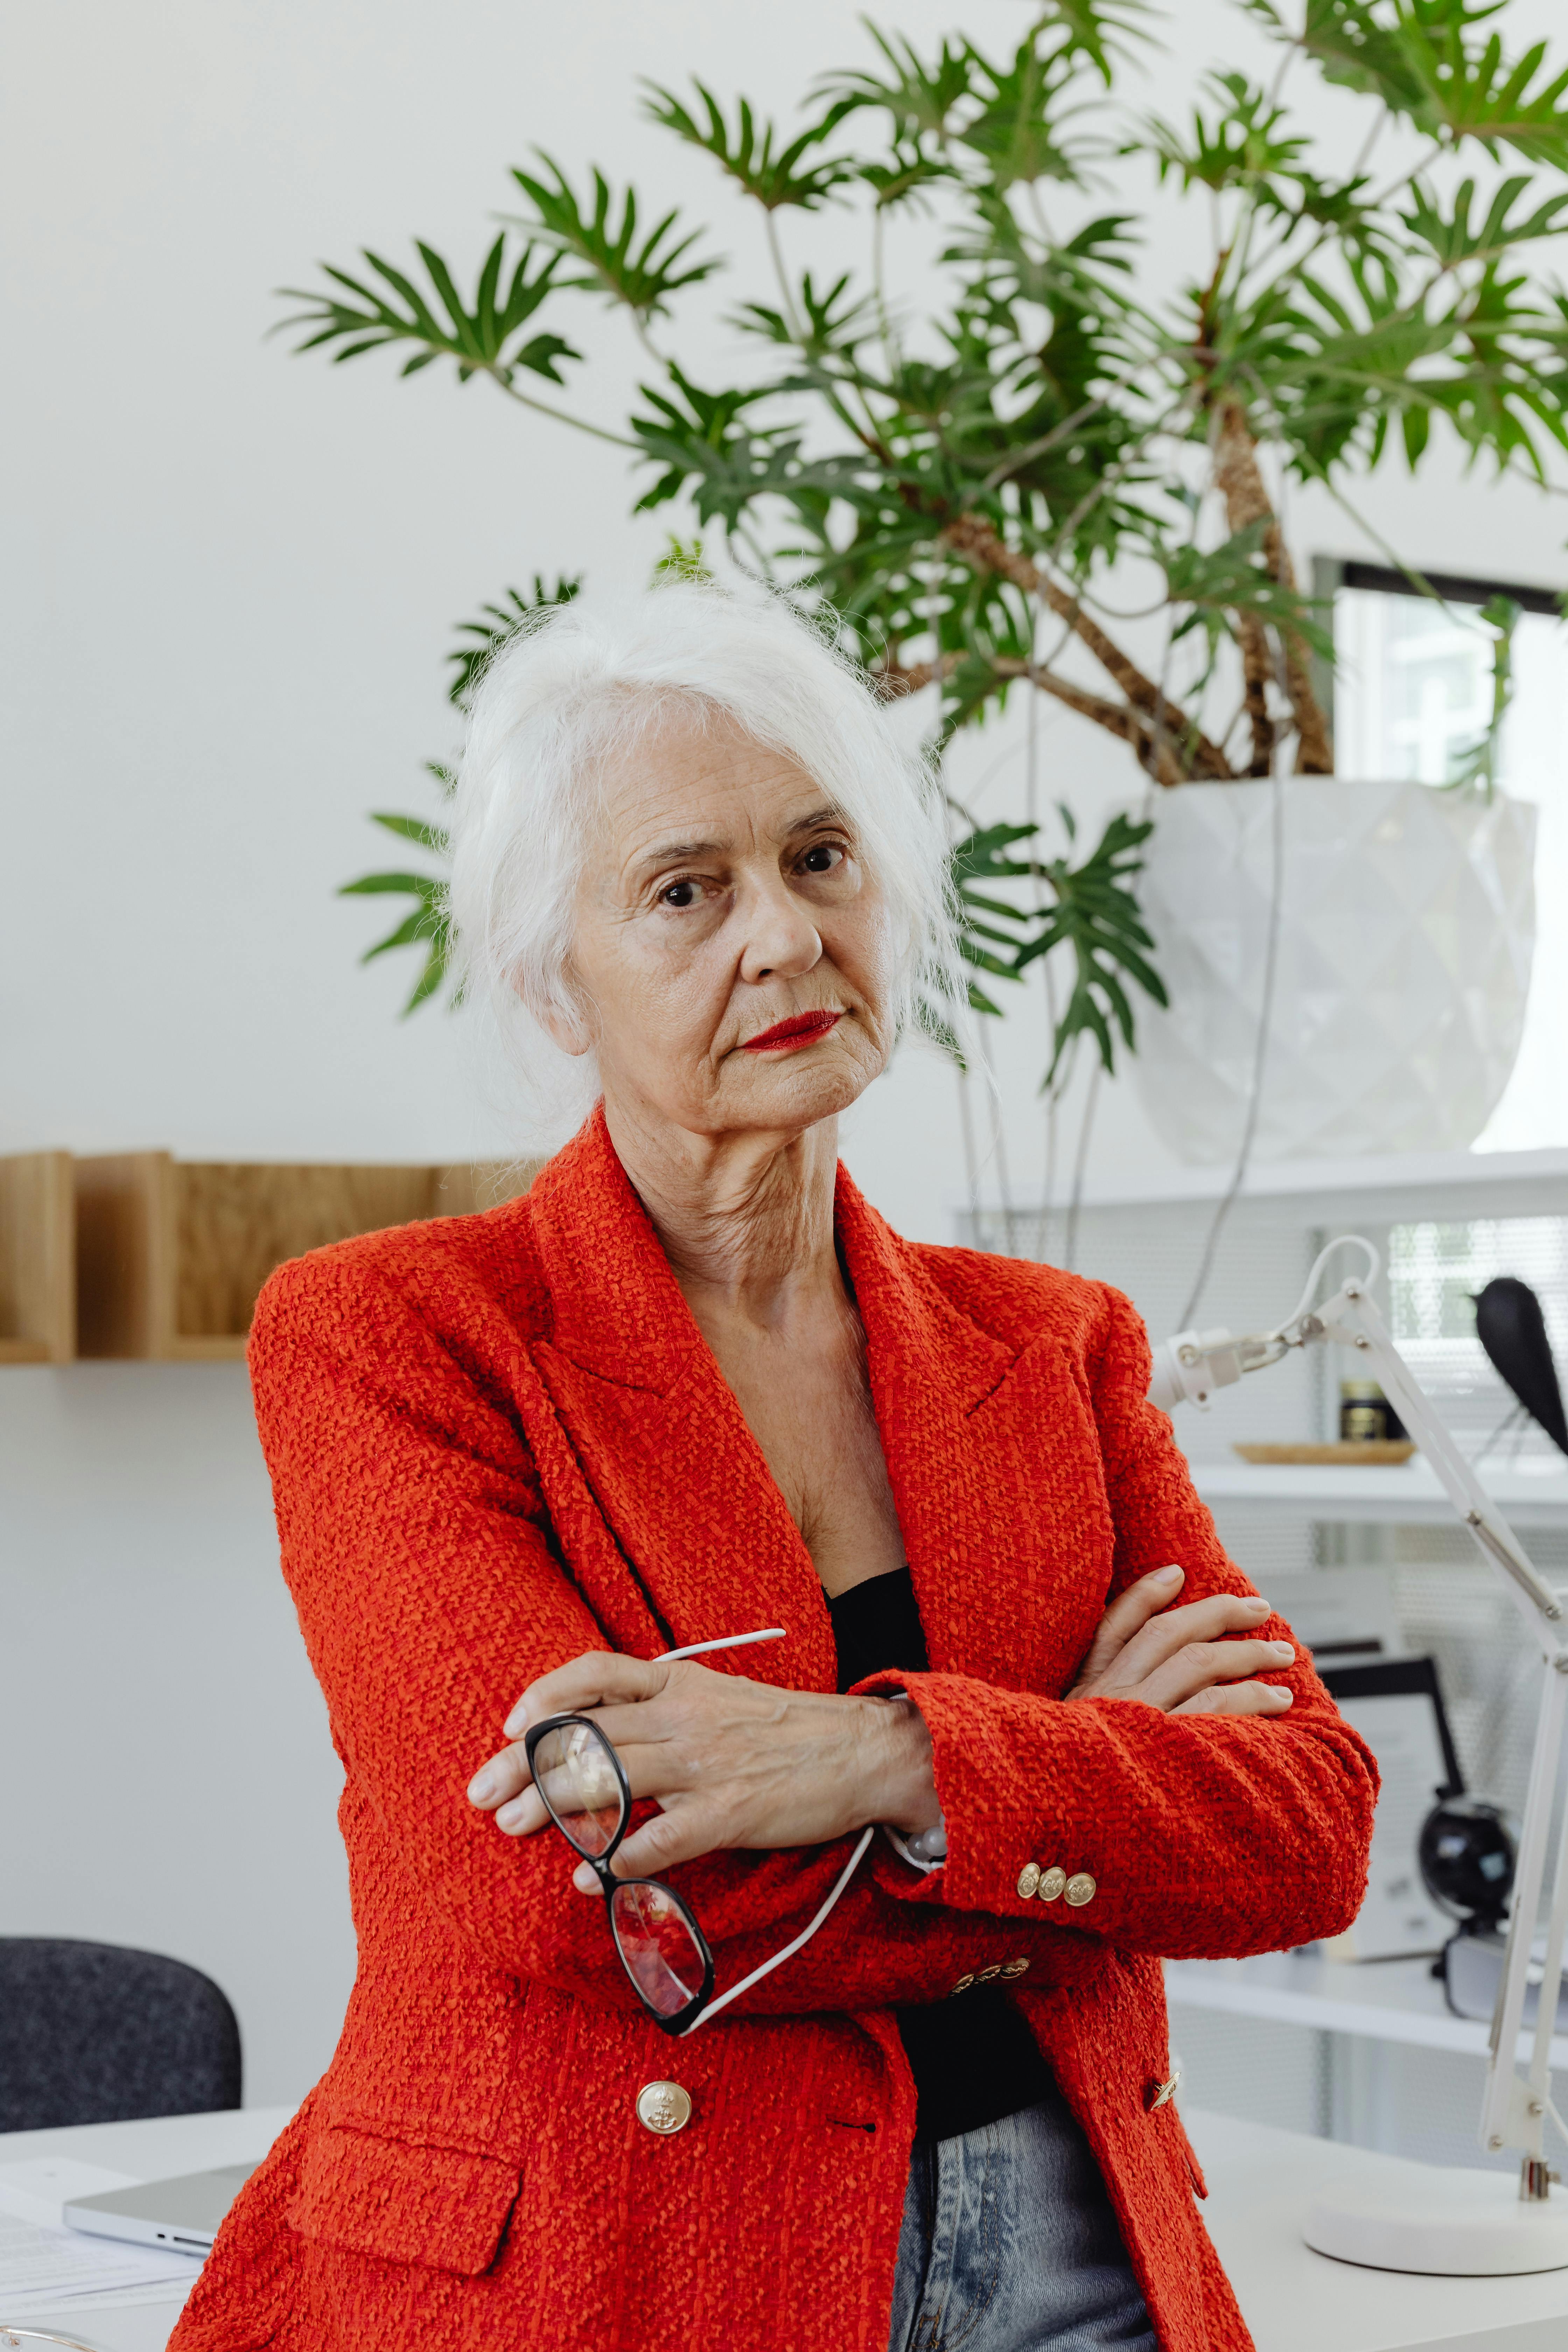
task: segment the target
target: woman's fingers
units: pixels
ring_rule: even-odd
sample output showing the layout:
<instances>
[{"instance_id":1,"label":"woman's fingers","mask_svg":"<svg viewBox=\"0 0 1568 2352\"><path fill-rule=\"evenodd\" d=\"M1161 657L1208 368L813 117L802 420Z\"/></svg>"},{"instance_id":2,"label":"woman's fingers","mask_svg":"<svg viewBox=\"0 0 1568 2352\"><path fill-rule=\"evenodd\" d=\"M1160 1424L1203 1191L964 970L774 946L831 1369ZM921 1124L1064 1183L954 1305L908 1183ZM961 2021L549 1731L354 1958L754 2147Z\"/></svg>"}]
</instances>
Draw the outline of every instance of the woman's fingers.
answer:
<instances>
[{"instance_id":1,"label":"woman's fingers","mask_svg":"<svg viewBox=\"0 0 1568 2352\"><path fill-rule=\"evenodd\" d=\"M536 1789L529 1786L494 1809L497 1824L506 1834L515 1836L531 1835L544 1828L551 1818Z\"/></svg>"},{"instance_id":2,"label":"woman's fingers","mask_svg":"<svg viewBox=\"0 0 1568 2352\"><path fill-rule=\"evenodd\" d=\"M480 1767L467 1787L468 1801L482 1811L493 1811L530 1786L531 1777L521 1741L500 1751Z\"/></svg>"},{"instance_id":3,"label":"woman's fingers","mask_svg":"<svg viewBox=\"0 0 1568 2352\"><path fill-rule=\"evenodd\" d=\"M637 1829L617 1851L610 1866L617 1878L658 1875L679 1864L729 1846L731 1826L717 1810L700 1801L686 1801L672 1811L657 1812Z\"/></svg>"},{"instance_id":4,"label":"woman's fingers","mask_svg":"<svg viewBox=\"0 0 1568 2352\"><path fill-rule=\"evenodd\" d=\"M1152 1617L1168 1607L1179 1591L1185 1572L1178 1566L1169 1565L1143 1575L1113 1601L1103 1615L1074 1685L1075 1691L1104 1675L1126 1644Z\"/></svg>"},{"instance_id":5,"label":"woman's fingers","mask_svg":"<svg viewBox=\"0 0 1568 2352\"><path fill-rule=\"evenodd\" d=\"M611 1652L585 1653L535 1681L526 1689L501 1727L509 1738L518 1738L529 1727L552 1715L580 1712L613 1702L633 1703L657 1696L666 1685L671 1668L658 1661L643 1661Z\"/></svg>"},{"instance_id":6,"label":"woman's fingers","mask_svg":"<svg viewBox=\"0 0 1568 2352\"><path fill-rule=\"evenodd\" d=\"M686 1805L676 1813L659 1813L639 1827L617 1850L609 1867L616 1879L658 1876L684 1861L697 1859L725 1845L724 1824L702 1805ZM582 1863L573 1873L572 1885L582 1894L597 1893L600 1882L594 1869Z\"/></svg>"},{"instance_id":7,"label":"woman's fingers","mask_svg":"<svg viewBox=\"0 0 1568 2352\"><path fill-rule=\"evenodd\" d=\"M1249 1717L1283 1714L1292 1705L1292 1693L1286 1685L1247 1681L1237 1684L1215 1685L1196 1694L1170 1711L1176 1714L1204 1714L1236 1717Z\"/></svg>"},{"instance_id":8,"label":"woman's fingers","mask_svg":"<svg viewBox=\"0 0 1568 2352\"><path fill-rule=\"evenodd\" d=\"M1224 1641L1190 1643L1144 1678L1136 1695L1166 1712L1173 1712L1214 1686L1234 1684L1265 1673L1282 1671L1295 1661L1294 1646L1285 1642Z\"/></svg>"},{"instance_id":9,"label":"woman's fingers","mask_svg":"<svg viewBox=\"0 0 1568 2352\"><path fill-rule=\"evenodd\" d=\"M1258 1597L1219 1593L1170 1610L1152 1618L1124 1646L1110 1675L1110 1688L1117 1693L1141 1685L1167 1661L1191 1646L1214 1643L1226 1633L1249 1632L1270 1614L1270 1604Z\"/></svg>"},{"instance_id":10,"label":"woman's fingers","mask_svg":"<svg viewBox=\"0 0 1568 2352\"><path fill-rule=\"evenodd\" d=\"M513 1759L522 1757L521 1744L493 1759L469 1786L469 1801L494 1813L498 1826L509 1834L531 1835L551 1817L536 1787L528 1784L525 1769L521 1779ZM668 1744L623 1737L612 1741L635 1802L647 1796L659 1800L692 1790L692 1780ZM479 1781L492 1772L495 1777L496 1793L475 1797ZM613 1818L616 1791L612 1782L599 1792L608 1802ZM573 1789L567 1786L563 1800L570 1810Z\"/></svg>"}]
</instances>

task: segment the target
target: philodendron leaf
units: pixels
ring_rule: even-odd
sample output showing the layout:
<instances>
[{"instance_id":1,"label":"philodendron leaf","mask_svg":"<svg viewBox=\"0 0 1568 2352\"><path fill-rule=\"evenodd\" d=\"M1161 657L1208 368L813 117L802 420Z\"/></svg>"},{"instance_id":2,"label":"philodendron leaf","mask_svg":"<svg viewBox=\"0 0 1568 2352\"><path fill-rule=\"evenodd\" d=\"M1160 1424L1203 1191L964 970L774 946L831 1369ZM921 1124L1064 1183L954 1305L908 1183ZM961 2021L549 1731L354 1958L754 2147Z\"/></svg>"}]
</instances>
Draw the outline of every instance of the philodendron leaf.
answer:
<instances>
[{"instance_id":1,"label":"philodendron leaf","mask_svg":"<svg viewBox=\"0 0 1568 2352\"><path fill-rule=\"evenodd\" d=\"M812 156L835 124L833 112L809 127L788 144L775 146L776 132L772 122L757 121L747 100L740 99L734 130L729 128L719 102L701 80L692 80L703 121L669 91L652 82L646 82L645 110L654 121L712 156L742 191L770 211L788 206L807 210L817 209L851 174L851 165L842 159Z\"/></svg>"},{"instance_id":2,"label":"philodendron leaf","mask_svg":"<svg viewBox=\"0 0 1568 2352\"><path fill-rule=\"evenodd\" d=\"M558 164L538 150L546 179L515 167L511 176L533 205L533 218L526 225L531 234L583 265L589 274L561 282L601 290L613 301L626 306L645 326L655 315L668 311L670 296L705 278L721 265L717 257L695 258L690 250L703 233L700 228L677 237L678 209L670 209L638 238L638 206L635 191L628 188L620 201L618 224L610 187L598 169L592 171L593 210L586 210Z\"/></svg>"},{"instance_id":3,"label":"philodendron leaf","mask_svg":"<svg viewBox=\"0 0 1568 2352\"><path fill-rule=\"evenodd\" d=\"M444 830L416 818L394 814L374 812L371 820L401 837L440 855L446 855L449 849L449 836Z\"/></svg>"},{"instance_id":4,"label":"philodendron leaf","mask_svg":"<svg viewBox=\"0 0 1568 2352\"><path fill-rule=\"evenodd\" d=\"M461 381L483 372L509 385L520 369L562 383L558 362L582 356L558 335L522 333L556 282L560 256L526 242L507 276L505 231L492 244L480 270L473 305L466 305L442 257L423 241L416 244L429 288L366 248L362 257L379 284L323 263L324 275L341 290L283 289L283 296L308 306L280 321L279 331L307 329L295 352L324 349L339 362L386 346L412 345L402 373L409 375L443 356L456 362Z\"/></svg>"},{"instance_id":5,"label":"philodendron leaf","mask_svg":"<svg viewBox=\"0 0 1568 2352\"><path fill-rule=\"evenodd\" d=\"M448 699L460 709L465 707L469 692L494 655L531 619L546 610L570 603L581 591L582 576L559 576L552 587L547 587L542 576L535 573L529 594L510 586L502 591L498 601L481 605L478 618L458 625L458 645L446 656L454 672L448 686Z\"/></svg>"},{"instance_id":6,"label":"philodendron leaf","mask_svg":"<svg viewBox=\"0 0 1568 2352\"><path fill-rule=\"evenodd\" d=\"M339 896L398 896L413 898L415 906L391 930L363 952L360 961L366 963L391 950L412 945L425 945L426 961L403 1011L405 1018L442 987L449 970L452 943L445 883L437 877L405 871L372 873L340 887ZM379 817L377 821L397 831L418 827L418 820Z\"/></svg>"},{"instance_id":7,"label":"philodendron leaf","mask_svg":"<svg viewBox=\"0 0 1568 2352\"><path fill-rule=\"evenodd\" d=\"M1132 885L1144 862L1139 850L1154 828L1121 812L1110 819L1095 850L1078 866L1068 857L1043 862L1040 871L1053 897L1039 919L1036 935L1018 955L1019 971L1059 946L1071 949L1075 975L1068 1003L1057 1024L1046 1087L1054 1084L1068 1050L1079 1034L1092 1036L1107 1074L1113 1074L1116 1034L1130 1053L1135 1049L1135 1014L1124 982L1131 982L1163 1006L1170 1002L1163 983L1148 958L1155 944L1143 923Z\"/></svg>"}]
</instances>

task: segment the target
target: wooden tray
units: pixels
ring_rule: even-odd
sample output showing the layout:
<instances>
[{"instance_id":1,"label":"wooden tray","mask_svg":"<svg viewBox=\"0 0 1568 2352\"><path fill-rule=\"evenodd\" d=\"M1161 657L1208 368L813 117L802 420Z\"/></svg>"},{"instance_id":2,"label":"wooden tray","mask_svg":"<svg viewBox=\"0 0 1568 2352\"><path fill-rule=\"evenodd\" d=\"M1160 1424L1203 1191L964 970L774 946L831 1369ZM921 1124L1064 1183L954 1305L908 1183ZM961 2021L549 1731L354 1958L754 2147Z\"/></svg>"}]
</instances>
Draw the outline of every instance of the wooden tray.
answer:
<instances>
[{"instance_id":1,"label":"wooden tray","mask_svg":"<svg viewBox=\"0 0 1568 2352\"><path fill-rule=\"evenodd\" d=\"M1233 1449L1249 1463L1264 1465L1368 1465L1399 1464L1407 1461L1417 1450L1410 1440L1318 1443L1237 1443Z\"/></svg>"}]
</instances>

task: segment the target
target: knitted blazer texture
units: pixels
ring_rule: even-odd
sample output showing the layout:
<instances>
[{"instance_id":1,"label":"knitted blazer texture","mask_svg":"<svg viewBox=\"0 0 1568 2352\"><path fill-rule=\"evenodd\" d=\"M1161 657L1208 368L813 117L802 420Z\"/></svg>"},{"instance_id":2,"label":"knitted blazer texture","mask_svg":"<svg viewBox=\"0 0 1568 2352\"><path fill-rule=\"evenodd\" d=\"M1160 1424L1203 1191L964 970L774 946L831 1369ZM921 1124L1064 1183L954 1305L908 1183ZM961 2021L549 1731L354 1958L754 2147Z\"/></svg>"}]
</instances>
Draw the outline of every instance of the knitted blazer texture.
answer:
<instances>
[{"instance_id":1,"label":"knitted blazer texture","mask_svg":"<svg viewBox=\"0 0 1568 2352\"><path fill-rule=\"evenodd\" d=\"M341 1806L360 1958L336 2056L232 2210L173 2337L171 2352L884 2352L916 2102L891 2007L946 2000L959 1980L1014 1964L1015 1996L1091 2143L1166 2352L1214 2352L1250 2342L1193 2201L1203 2188L1173 2103L1152 2104L1170 2070L1159 1956L1242 1955L1335 1933L1352 1921L1363 1890L1375 1773L1303 1657L1287 1675L1295 1705L1281 1719L1168 1716L1134 1703L1061 1701L1110 1595L1152 1566L1181 1562L1188 1596L1250 1589L1224 1553L1148 1386L1142 1325L1115 1291L1032 1264L901 1242L839 1171L837 1239L866 1331L871 1391L929 1648L931 1672L898 1677L929 1724L950 1849L945 1869L921 1877L880 1840L816 1940L710 2027L672 2042L637 2007L613 1953L601 1903L576 1895L560 1838L504 1839L463 1793L531 1679L595 1645L637 1655L776 1622L788 1640L715 1658L718 1669L822 1692L837 1687L834 1636L814 1565L596 1115L522 1198L491 1213L386 1231L310 1255L274 1275L257 1310L250 1360L288 1577L346 1777ZM706 1927L722 1990L804 1926L847 1858L847 1842L822 1849L715 1854L671 1874ZM638 2088L663 2077L690 2094L687 2127L658 2137L637 2118ZM1096 1881L1081 1908L1025 1896L1029 1862Z\"/></svg>"}]
</instances>

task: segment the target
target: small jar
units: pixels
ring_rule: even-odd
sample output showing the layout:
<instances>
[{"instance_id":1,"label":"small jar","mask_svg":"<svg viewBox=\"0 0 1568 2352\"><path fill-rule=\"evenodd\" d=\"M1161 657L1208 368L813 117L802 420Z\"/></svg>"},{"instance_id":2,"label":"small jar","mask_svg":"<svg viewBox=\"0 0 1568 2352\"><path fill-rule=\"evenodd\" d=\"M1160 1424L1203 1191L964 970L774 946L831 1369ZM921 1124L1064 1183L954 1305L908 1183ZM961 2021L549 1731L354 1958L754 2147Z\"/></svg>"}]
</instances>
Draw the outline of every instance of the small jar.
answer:
<instances>
[{"instance_id":1,"label":"small jar","mask_svg":"<svg viewBox=\"0 0 1568 2352\"><path fill-rule=\"evenodd\" d=\"M1340 1436L1342 1443L1358 1444L1403 1440L1406 1434L1403 1424L1377 1382L1365 1380L1347 1380L1340 1383Z\"/></svg>"}]
</instances>

